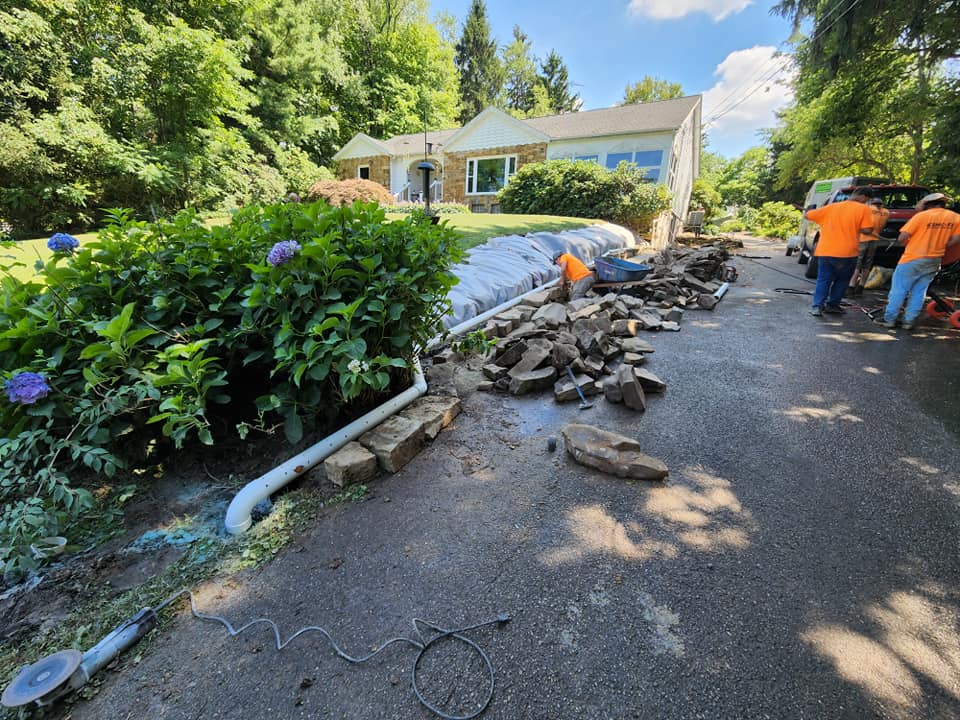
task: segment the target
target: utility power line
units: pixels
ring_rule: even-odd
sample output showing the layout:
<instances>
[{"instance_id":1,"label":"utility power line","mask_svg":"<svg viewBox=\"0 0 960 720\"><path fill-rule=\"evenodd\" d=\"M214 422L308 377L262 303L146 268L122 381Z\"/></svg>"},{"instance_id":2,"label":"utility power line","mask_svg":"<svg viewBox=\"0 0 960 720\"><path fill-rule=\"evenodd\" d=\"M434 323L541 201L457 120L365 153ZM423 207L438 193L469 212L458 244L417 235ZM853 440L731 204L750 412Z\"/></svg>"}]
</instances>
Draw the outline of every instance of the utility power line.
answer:
<instances>
[{"instance_id":1,"label":"utility power line","mask_svg":"<svg viewBox=\"0 0 960 720\"><path fill-rule=\"evenodd\" d=\"M792 62L788 57L787 61L767 74L748 92L727 107L723 105L733 96L736 91L729 94L718 105L710 117L704 124L704 128L708 127L738 107L778 75L786 70ZM828 31L863 0L853 0L853 2L828 25L818 31L810 38L811 42L820 37ZM843 4L844 0L838 0L837 4L824 15L824 20L835 12ZM761 70L775 60L784 57L775 55L761 66ZM737 90L744 86L744 82L737 86ZM756 77L756 70L750 77Z\"/></svg>"}]
</instances>

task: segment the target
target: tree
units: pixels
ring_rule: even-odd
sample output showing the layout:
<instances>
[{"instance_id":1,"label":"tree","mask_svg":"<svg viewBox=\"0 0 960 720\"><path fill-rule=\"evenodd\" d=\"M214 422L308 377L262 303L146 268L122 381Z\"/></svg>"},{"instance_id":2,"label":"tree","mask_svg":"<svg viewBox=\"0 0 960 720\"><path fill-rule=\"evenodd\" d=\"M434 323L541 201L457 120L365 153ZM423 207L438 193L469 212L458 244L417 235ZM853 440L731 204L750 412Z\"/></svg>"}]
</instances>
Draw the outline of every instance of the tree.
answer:
<instances>
[{"instance_id":1,"label":"tree","mask_svg":"<svg viewBox=\"0 0 960 720\"><path fill-rule=\"evenodd\" d=\"M678 83L674 83L647 75L639 81L626 87L622 105L644 103L683 97L682 86Z\"/></svg>"},{"instance_id":2,"label":"tree","mask_svg":"<svg viewBox=\"0 0 960 720\"><path fill-rule=\"evenodd\" d=\"M749 149L740 156L730 161L723 169L716 187L725 205L745 205L757 208L769 199L773 186L773 168L768 148L760 146Z\"/></svg>"},{"instance_id":3,"label":"tree","mask_svg":"<svg viewBox=\"0 0 960 720\"><path fill-rule=\"evenodd\" d=\"M503 82L503 72L497 54L497 41L491 38L491 32L486 13L486 6L484 0L472 0L470 10L459 41L456 46L454 62L459 72L461 104L460 121L466 123L488 106L498 104Z\"/></svg>"},{"instance_id":4,"label":"tree","mask_svg":"<svg viewBox=\"0 0 960 720\"><path fill-rule=\"evenodd\" d=\"M541 81L546 89L552 113L560 114L579 110L582 102L578 94L571 94L568 70L560 55L552 49L547 58L541 65Z\"/></svg>"},{"instance_id":5,"label":"tree","mask_svg":"<svg viewBox=\"0 0 960 720\"><path fill-rule=\"evenodd\" d=\"M805 19L813 22L813 34L799 42L796 57L800 70L796 90L797 103L806 104L819 100L825 113L816 137L821 143L833 142L836 138L851 139L871 134L890 141L898 138L903 151L909 151L909 177L910 182L920 182L930 162L926 156L930 136L946 96L942 79L944 61L960 53L960 38L954 30L960 23L960 4L943 0L906 0L892 4L881 0L841 0L840 5L808 0L783 0L774 10L792 18L797 25ZM895 98L898 102L881 108L884 98Z\"/></svg>"},{"instance_id":6,"label":"tree","mask_svg":"<svg viewBox=\"0 0 960 720\"><path fill-rule=\"evenodd\" d=\"M504 48L502 60L505 74L506 96L506 108L524 118L535 106L534 90L538 83L536 59L531 52L531 44L527 36L515 25L513 29L513 41Z\"/></svg>"}]
</instances>

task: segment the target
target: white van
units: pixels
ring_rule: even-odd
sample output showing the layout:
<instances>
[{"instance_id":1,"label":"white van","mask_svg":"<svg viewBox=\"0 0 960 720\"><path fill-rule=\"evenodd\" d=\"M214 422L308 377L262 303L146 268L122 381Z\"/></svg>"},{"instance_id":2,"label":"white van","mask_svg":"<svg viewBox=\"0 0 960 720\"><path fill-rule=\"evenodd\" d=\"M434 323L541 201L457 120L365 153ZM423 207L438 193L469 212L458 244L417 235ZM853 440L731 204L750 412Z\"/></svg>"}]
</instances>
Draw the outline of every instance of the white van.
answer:
<instances>
[{"instance_id":1,"label":"white van","mask_svg":"<svg viewBox=\"0 0 960 720\"><path fill-rule=\"evenodd\" d=\"M805 198L803 205L804 211L812 206L821 207L835 191L852 186L884 184L888 181L881 178L875 178L859 176L850 176L846 177L814 181ZM803 218L801 220L798 234L790 237L787 242L786 255L790 256L796 251L803 248L807 244L808 225L816 225Z\"/></svg>"}]
</instances>

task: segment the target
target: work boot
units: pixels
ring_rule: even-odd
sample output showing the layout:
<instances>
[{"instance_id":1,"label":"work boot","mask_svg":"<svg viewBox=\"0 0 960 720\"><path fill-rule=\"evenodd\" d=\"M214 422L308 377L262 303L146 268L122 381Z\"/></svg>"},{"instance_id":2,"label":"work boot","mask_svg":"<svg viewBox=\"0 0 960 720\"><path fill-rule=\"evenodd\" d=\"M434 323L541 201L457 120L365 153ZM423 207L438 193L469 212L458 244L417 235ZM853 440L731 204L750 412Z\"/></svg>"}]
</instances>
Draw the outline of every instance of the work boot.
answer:
<instances>
[{"instance_id":1,"label":"work boot","mask_svg":"<svg viewBox=\"0 0 960 720\"><path fill-rule=\"evenodd\" d=\"M841 306L837 305L831 305L829 304L824 307L824 312L831 314L844 314L845 310Z\"/></svg>"},{"instance_id":2,"label":"work boot","mask_svg":"<svg viewBox=\"0 0 960 720\"><path fill-rule=\"evenodd\" d=\"M811 310L810 309L810 314L815 317L820 317L823 315L823 311L821 307L817 306L813 306Z\"/></svg>"},{"instance_id":3,"label":"work boot","mask_svg":"<svg viewBox=\"0 0 960 720\"><path fill-rule=\"evenodd\" d=\"M882 323L883 327L890 329L896 328L897 324L897 320L884 320Z\"/></svg>"},{"instance_id":4,"label":"work boot","mask_svg":"<svg viewBox=\"0 0 960 720\"><path fill-rule=\"evenodd\" d=\"M913 330L915 326L914 322L904 322L901 326L902 329L908 331Z\"/></svg>"}]
</instances>

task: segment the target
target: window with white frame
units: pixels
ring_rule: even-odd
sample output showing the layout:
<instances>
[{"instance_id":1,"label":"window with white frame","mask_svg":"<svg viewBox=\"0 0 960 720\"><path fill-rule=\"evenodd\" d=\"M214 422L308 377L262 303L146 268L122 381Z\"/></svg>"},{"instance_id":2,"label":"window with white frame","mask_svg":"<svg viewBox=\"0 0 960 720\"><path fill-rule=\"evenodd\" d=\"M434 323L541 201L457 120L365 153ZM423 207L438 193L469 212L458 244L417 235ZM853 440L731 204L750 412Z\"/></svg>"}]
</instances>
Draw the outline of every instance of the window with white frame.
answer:
<instances>
[{"instance_id":1,"label":"window with white frame","mask_svg":"<svg viewBox=\"0 0 960 720\"><path fill-rule=\"evenodd\" d=\"M470 195L485 194L494 194L504 187L516 172L517 166L517 155L467 159L466 193Z\"/></svg>"},{"instance_id":2,"label":"window with white frame","mask_svg":"<svg viewBox=\"0 0 960 720\"><path fill-rule=\"evenodd\" d=\"M360 180L361 179L369 180L370 176L370 165L362 165L358 167L357 176Z\"/></svg>"},{"instance_id":3,"label":"window with white frame","mask_svg":"<svg viewBox=\"0 0 960 720\"><path fill-rule=\"evenodd\" d=\"M642 171L647 179L653 182L659 181L663 154L663 150L648 150L644 151L636 151L612 153L607 153L605 166L613 171L622 162L627 162L635 164Z\"/></svg>"}]
</instances>

